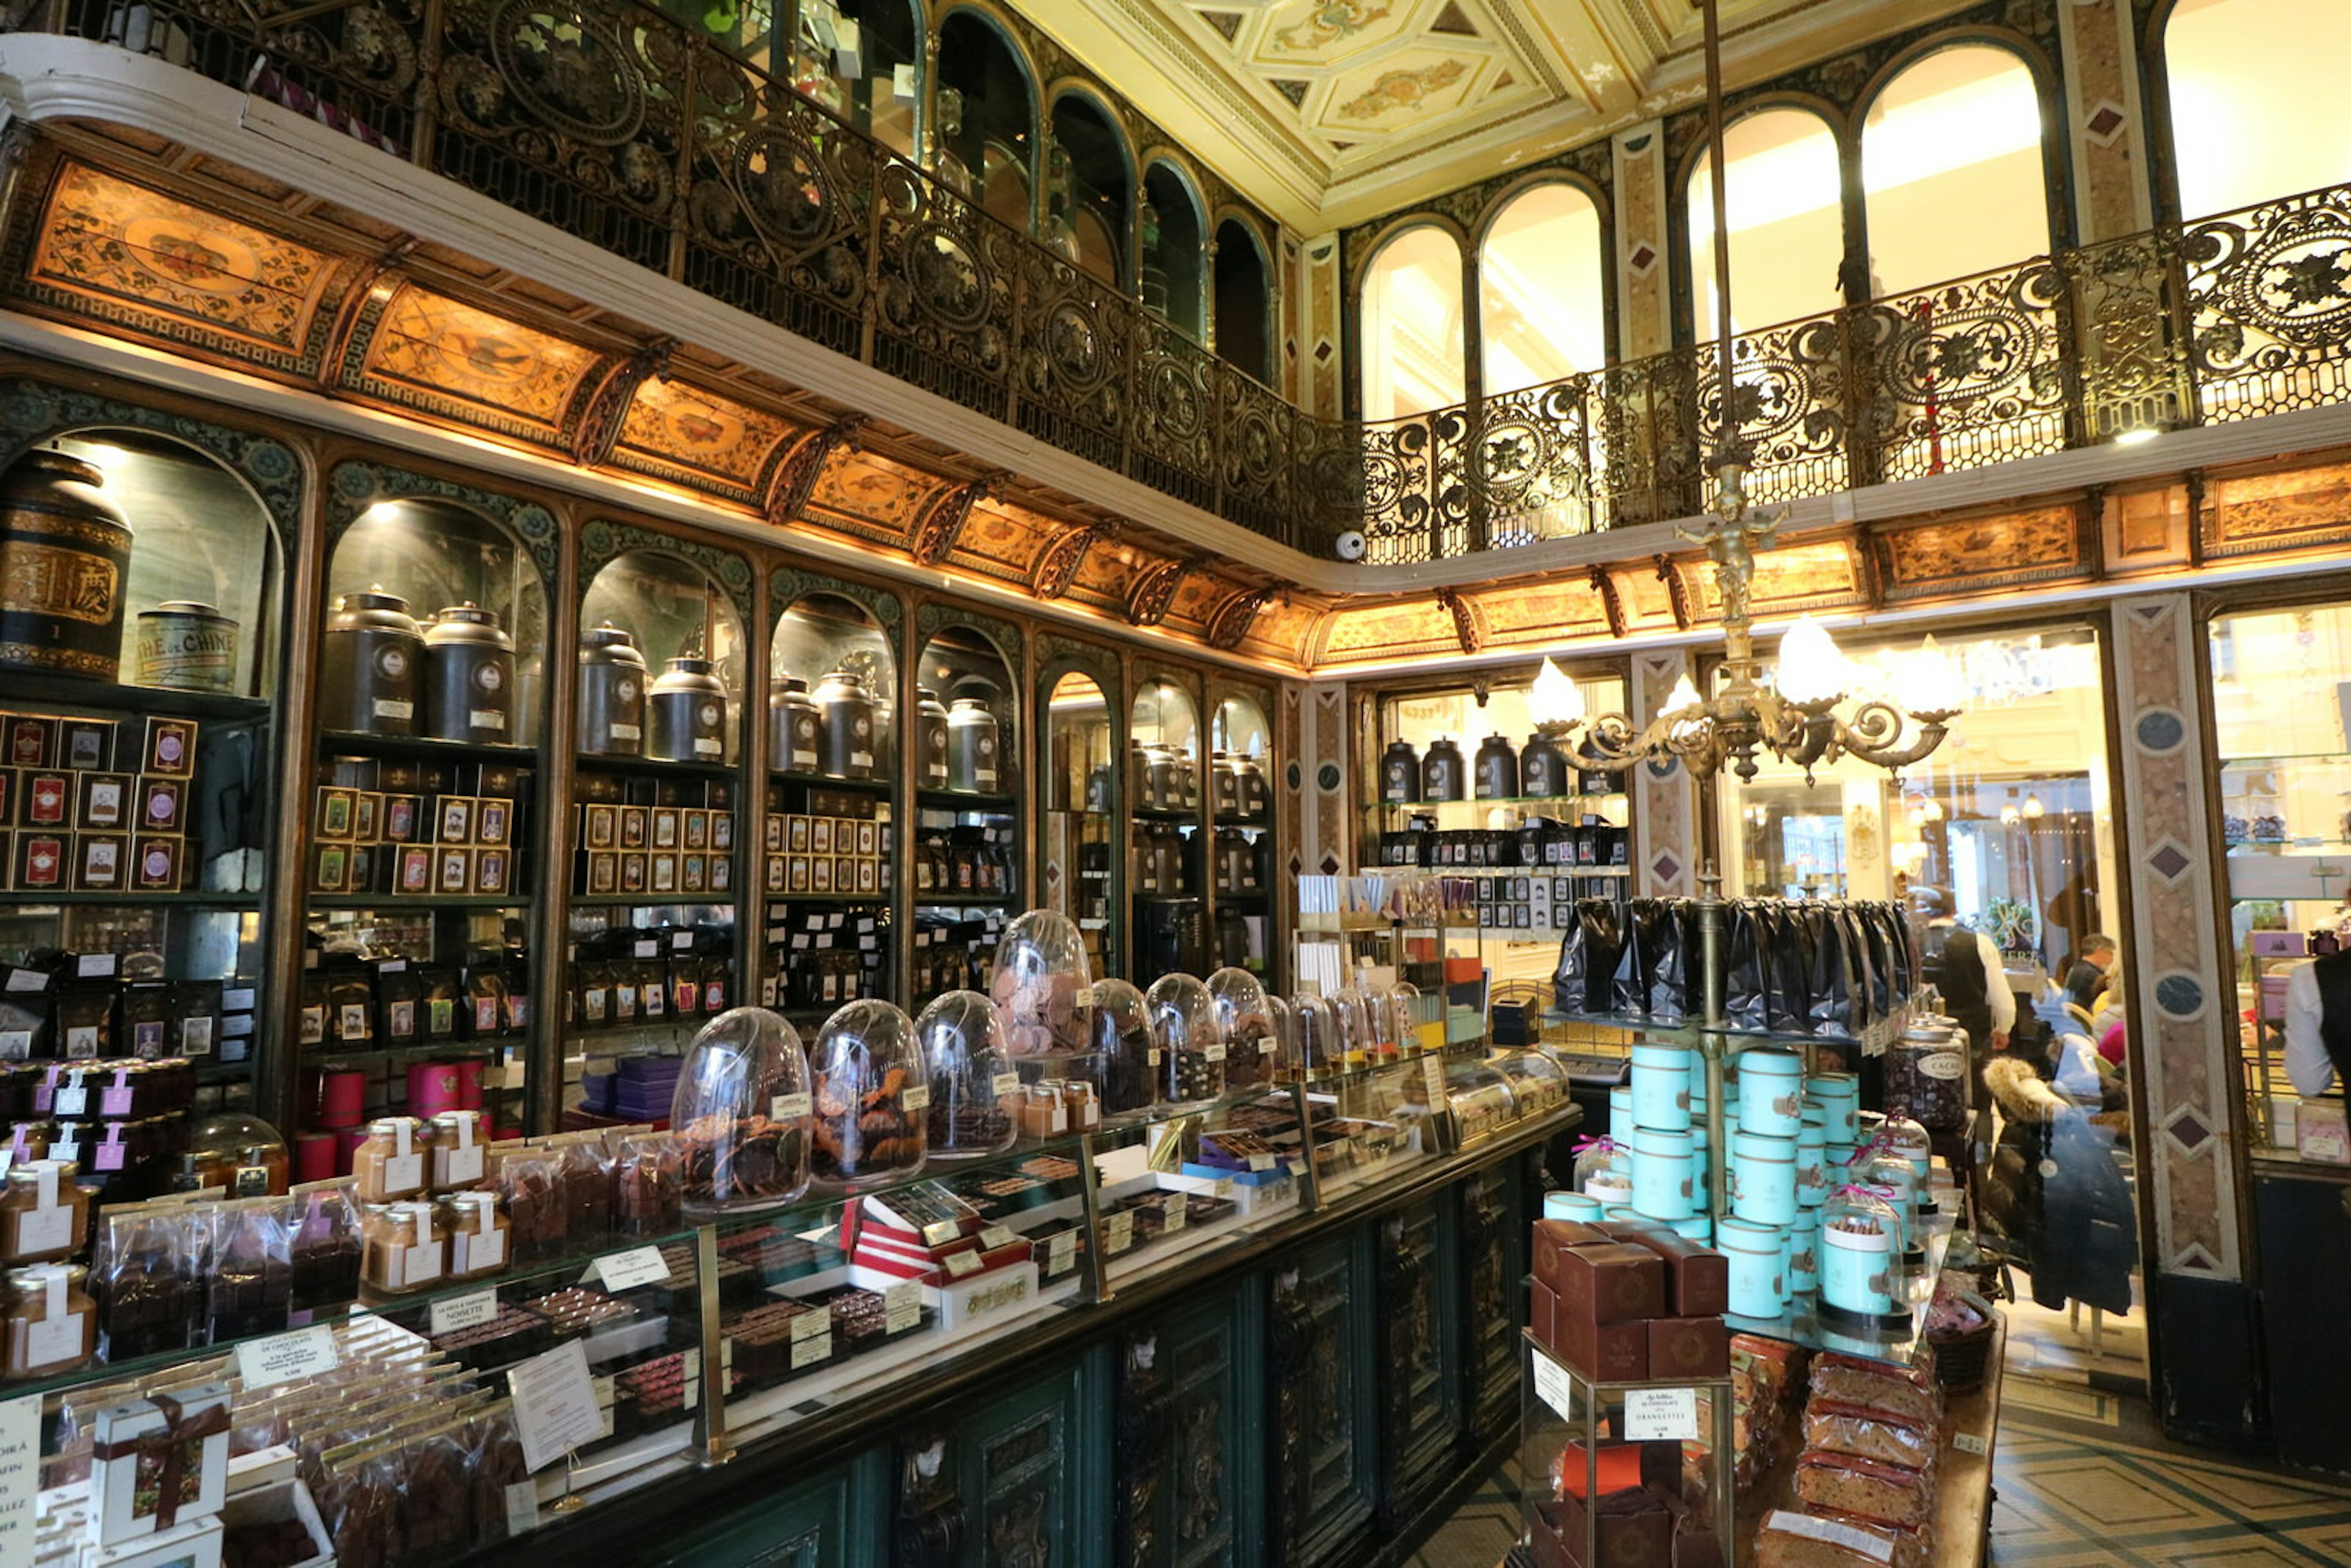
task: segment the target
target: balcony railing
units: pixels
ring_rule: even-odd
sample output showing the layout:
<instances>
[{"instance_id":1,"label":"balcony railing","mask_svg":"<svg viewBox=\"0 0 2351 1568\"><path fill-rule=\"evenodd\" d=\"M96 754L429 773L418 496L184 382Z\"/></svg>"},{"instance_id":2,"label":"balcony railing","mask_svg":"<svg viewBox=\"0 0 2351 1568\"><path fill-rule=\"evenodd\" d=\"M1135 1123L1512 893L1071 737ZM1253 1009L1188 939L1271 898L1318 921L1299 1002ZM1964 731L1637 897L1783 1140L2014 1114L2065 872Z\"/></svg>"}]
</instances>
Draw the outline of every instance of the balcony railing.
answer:
<instances>
[{"instance_id":1,"label":"balcony railing","mask_svg":"<svg viewBox=\"0 0 2351 1568\"><path fill-rule=\"evenodd\" d=\"M271 98L629 260L1288 546L1321 553L1343 531L1361 530L1372 562L1419 562L1700 511L1723 406L1711 349L1687 349L1404 420L1357 425L1318 420L796 91L662 14L622 0L559 7L536 0L47 0L47 27L134 48ZM2336 187L2056 256L1746 335L1735 343L1731 402L1754 455L1751 492L1776 501L1974 467L2098 443L2135 427L2227 421L2351 400L2351 187Z\"/></svg>"}]
</instances>

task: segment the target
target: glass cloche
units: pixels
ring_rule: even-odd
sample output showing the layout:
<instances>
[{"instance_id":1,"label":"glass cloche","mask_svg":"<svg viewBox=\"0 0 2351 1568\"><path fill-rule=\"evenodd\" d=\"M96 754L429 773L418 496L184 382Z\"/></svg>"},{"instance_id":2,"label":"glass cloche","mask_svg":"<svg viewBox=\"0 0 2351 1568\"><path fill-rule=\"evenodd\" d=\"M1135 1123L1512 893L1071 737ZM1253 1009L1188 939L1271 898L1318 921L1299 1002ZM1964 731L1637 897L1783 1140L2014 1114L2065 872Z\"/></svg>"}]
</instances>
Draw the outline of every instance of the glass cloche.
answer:
<instances>
[{"instance_id":1,"label":"glass cloche","mask_svg":"<svg viewBox=\"0 0 2351 1568\"><path fill-rule=\"evenodd\" d=\"M1158 1078L1162 1103L1177 1106L1208 1103L1219 1097L1225 1085L1227 1049L1217 1024L1215 1004L1205 984L1190 975L1178 972L1160 977L1144 995L1152 1040L1161 1058Z\"/></svg>"},{"instance_id":2,"label":"glass cloche","mask_svg":"<svg viewBox=\"0 0 2351 1568\"><path fill-rule=\"evenodd\" d=\"M688 1048L673 1096L671 1123L682 1159L684 1211L696 1216L778 1207L799 1197L809 1185L810 1104L808 1061L796 1030L778 1014L762 1009L740 1008L721 1014L702 1028Z\"/></svg>"},{"instance_id":3,"label":"glass cloche","mask_svg":"<svg viewBox=\"0 0 2351 1568\"><path fill-rule=\"evenodd\" d=\"M1109 1116L1149 1108L1156 1097L1155 1053L1144 994L1123 979L1106 977L1091 986L1081 999L1093 1049L1087 1064L1101 1100L1101 1113Z\"/></svg>"},{"instance_id":4,"label":"glass cloche","mask_svg":"<svg viewBox=\"0 0 2351 1568\"><path fill-rule=\"evenodd\" d=\"M1343 1065L1351 1069L1367 1066L1376 1059L1376 1033L1371 1008L1364 993L1352 987L1341 988L1332 999L1343 1048Z\"/></svg>"},{"instance_id":5,"label":"glass cloche","mask_svg":"<svg viewBox=\"0 0 2351 1568\"><path fill-rule=\"evenodd\" d=\"M1484 1061L1466 1060L1451 1063L1444 1071L1445 1087L1459 1144L1466 1146L1505 1128L1518 1114L1516 1099L1505 1075L1495 1066ZM1420 1076L1415 1073L1406 1075L1408 1080Z\"/></svg>"},{"instance_id":6,"label":"glass cloche","mask_svg":"<svg viewBox=\"0 0 2351 1568\"><path fill-rule=\"evenodd\" d=\"M186 1154L193 1159L203 1184L240 1197L254 1195L251 1190L240 1186L237 1180L239 1171L266 1170L266 1193L282 1196L288 1191L291 1166L286 1141L276 1127L258 1118L241 1112L221 1112L197 1120L188 1127Z\"/></svg>"},{"instance_id":7,"label":"glass cloche","mask_svg":"<svg viewBox=\"0 0 2351 1568\"><path fill-rule=\"evenodd\" d=\"M923 1051L914 1024L902 1010L886 1002L862 999L838 1009L822 1027L810 1061L814 1070L813 1175L828 1189L852 1192L867 1190L919 1171L925 1162L931 1086Z\"/></svg>"},{"instance_id":8,"label":"glass cloche","mask_svg":"<svg viewBox=\"0 0 2351 1568\"><path fill-rule=\"evenodd\" d=\"M1848 1185L1833 1191L1822 1205L1820 1241L1816 1255L1821 1304L1831 1312L1867 1318L1884 1317L1896 1312L1903 1279L1903 1224L1894 1203L1860 1185Z\"/></svg>"},{"instance_id":9,"label":"glass cloche","mask_svg":"<svg viewBox=\"0 0 2351 1568\"><path fill-rule=\"evenodd\" d=\"M1228 1088L1249 1087L1271 1080L1279 1042L1271 1004L1259 980L1246 969L1229 966L1211 973L1206 983L1227 1050L1225 1083Z\"/></svg>"},{"instance_id":10,"label":"glass cloche","mask_svg":"<svg viewBox=\"0 0 2351 1568\"><path fill-rule=\"evenodd\" d=\"M1290 1023L1297 1043L1296 1048L1307 1076L1317 1076L1338 1071L1345 1066L1345 1038L1332 1001L1317 994L1301 992L1292 999Z\"/></svg>"},{"instance_id":11,"label":"glass cloche","mask_svg":"<svg viewBox=\"0 0 2351 1568\"><path fill-rule=\"evenodd\" d=\"M997 1008L987 997L967 989L944 992L923 1009L914 1027L929 1071L930 1096L927 1110L927 1153L931 1159L972 1158L1009 1149L1019 1136L1019 1111L1025 1099L1019 1072L1011 1067Z\"/></svg>"},{"instance_id":12,"label":"glass cloche","mask_svg":"<svg viewBox=\"0 0 2351 1568\"><path fill-rule=\"evenodd\" d=\"M1084 1053L1089 1048L1088 1031L1079 1015L1080 996L1092 984L1092 970L1081 933L1071 920L1053 911L1031 910L1014 919L998 943L988 993L1001 1013L1007 1051L1015 1058Z\"/></svg>"},{"instance_id":13,"label":"glass cloche","mask_svg":"<svg viewBox=\"0 0 2351 1568\"><path fill-rule=\"evenodd\" d=\"M1421 1051L1423 1043L1420 1035L1421 994L1416 985L1399 978L1366 999L1381 1020L1379 1031L1383 1045L1391 1049L1391 1054L1412 1056Z\"/></svg>"},{"instance_id":14,"label":"glass cloche","mask_svg":"<svg viewBox=\"0 0 2351 1568\"><path fill-rule=\"evenodd\" d=\"M1564 1070L1552 1059L1537 1051L1522 1050L1498 1053L1491 1063L1510 1081L1520 1119L1541 1117L1565 1103L1571 1096L1571 1086Z\"/></svg>"}]
</instances>

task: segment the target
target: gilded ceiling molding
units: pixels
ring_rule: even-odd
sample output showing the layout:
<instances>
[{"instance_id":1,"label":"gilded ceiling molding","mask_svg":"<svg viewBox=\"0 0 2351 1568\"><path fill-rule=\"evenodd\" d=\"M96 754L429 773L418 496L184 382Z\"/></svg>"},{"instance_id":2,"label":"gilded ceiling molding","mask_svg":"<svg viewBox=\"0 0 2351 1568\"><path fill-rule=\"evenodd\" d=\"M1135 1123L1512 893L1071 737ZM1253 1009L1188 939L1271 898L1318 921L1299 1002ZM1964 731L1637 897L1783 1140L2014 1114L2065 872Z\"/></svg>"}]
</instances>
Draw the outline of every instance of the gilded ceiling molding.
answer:
<instances>
[{"instance_id":1,"label":"gilded ceiling molding","mask_svg":"<svg viewBox=\"0 0 2351 1568\"><path fill-rule=\"evenodd\" d=\"M762 510L770 523L782 528L801 522L810 497L827 465L838 455L859 452L866 416L853 413L804 437L778 466Z\"/></svg>"},{"instance_id":2,"label":"gilded ceiling molding","mask_svg":"<svg viewBox=\"0 0 2351 1568\"><path fill-rule=\"evenodd\" d=\"M402 268L420 242L408 235L357 267L331 326L316 381L325 390L333 391L333 368L340 365L371 307L378 307L410 280Z\"/></svg>"},{"instance_id":3,"label":"gilded ceiling molding","mask_svg":"<svg viewBox=\"0 0 2351 1568\"><path fill-rule=\"evenodd\" d=\"M664 371L679 344L676 339L661 337L639 347L614 366L586 402L571 432L572 460L583 466L600 466L609 460L631 404L645 381Z\"/></svg>"},{"instance_id":4,"label":"gilded ceiling molding","mask_svg":"<svg viewBox=\"0 0 2351 1568\"><path fill-rule=\"evenodd\" d=\"M1626 619L1619 592L1614 578L1604 566L1594 566L1589 572L1589 583L1600 597L1612 637L1622 638L1626 632Z\"/></svg>"},{"instance_id":5,"label":"gilded ceiling molding","mask_svg":"<svg viewBox=\"0 0 2351 1568\"><path fill-rule=\"evenodd\" d=\"M1000 471L986 475L951 487L934 499L918 518L908 543L909 554L916 564L934 568L947 559L975 505L998 494L1010 476Z\"/></svg>"},{"instance_id":6,"label":"gilded ceiling molding","mask_svg":"<svg viewBox=\"0 0 2351 1568\"><path fill-rule=\"evenodd\" d=\"M1192 565L1186 560L1177 559L1159 562L1143 571L1135 580L1125 606L1126 619L1137 628L1158 627L1166 618L1177 592Z\"/></svg>"},{"instance_id":7,"label":"gilded ceiling molding","mask_svg":"<svg viewBox=\"0 0 2351 1568\"><path fill-rule=\"evenodd\" d=\"M1656 574L1667 589L1672 614L1677 630L1686 631L1690 629L1692 622L1689 603L1683 580L1668 554L1660 553L1654 557Z\"/></svg>"},{"instance_id":8,"label":"gilded ceiling molding","mask_svg":"<svg viewBox=\"0 0 2351 1568\"><path fill-rule=\"evenodd\" d=\"M1227 597L1208 614L1206 624L1206 639L1209 646L1222 652L1234 652L1250 632L1260 612L1274 596L1271 591L1260 588L1241 589Z\"/></svg>"},{"instance_id":9,"label":"gilded ceiling molding","mask_svg":"<svg viewBox=\"0 0 2351 1568\"><path fill-rule=\"evenodd\" d=\"M1093 544L1110 538L1113 530L1107 525L1089 523L1066 528L1050 540L1038 556L1029 582L1031 595L1040 600L1057 600L1067 594Z\"/></svg>"},{"instance_id":10,"label":"gilded ceiling molding","mask_svg":"<svg viewBox=\"0 0 2351 1568\"><path fill-rule=\"evenodd\" d=\"M1437 599L1451 617L1457 641L1465 655L1474 655L1479 652L1486 640L1484 618L1475 601L1451 587L1437 590Z\"/></svg>"}]
</instances>

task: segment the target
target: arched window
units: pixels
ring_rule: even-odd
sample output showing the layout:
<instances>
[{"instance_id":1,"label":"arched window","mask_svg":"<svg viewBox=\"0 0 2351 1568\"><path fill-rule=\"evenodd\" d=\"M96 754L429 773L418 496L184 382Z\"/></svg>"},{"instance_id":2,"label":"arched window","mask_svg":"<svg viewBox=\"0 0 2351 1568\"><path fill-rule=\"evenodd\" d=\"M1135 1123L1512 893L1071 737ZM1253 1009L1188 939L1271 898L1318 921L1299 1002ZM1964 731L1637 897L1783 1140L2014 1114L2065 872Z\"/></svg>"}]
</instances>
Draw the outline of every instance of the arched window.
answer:
<instances>
[{"instance_id":1,"label":"arched window","mask_svg":"<svg viewBox=\"0 0 2351 1568\"><path fill-rule=\"evenodd\" d=\"M2193 221L2351 179L2351 98L2344 90L2344 66L2351 57L2351 8L2335 0L2179 0L2167 22L2163 41L2173 156L2182 217Z\"/></svg>"},{"instance_id":2,"label":"arched window","mask_svg":"<svg viewBox=\"0 0 2351 1568\"><path fill-rule=\"evenodd\" d=\"M2047 251L2051 245L2043 157L2041 106L2032 71L2013 52L1990 45L1963 45L1935 51L1903 69L1878 93L1865 120L1862 161L1874 293L1894 296L2010 266Z\"/></svg>"},{"instance_id":3,"label":"arched window","mask_svg":"<svg viewBox=\"0 0 2351 1568\"><path fill-rule=\"evenodd\" d=\"M1466 402L1462 259L1459 245L1448 232L1429 225L1404 230L1384 244L1367 268L1362 293L1358 362L1362 367L1364 419L1376 421L1407 416Z\"/></svg>"},{"instance_id":4,"label":"arched window","mask_svg":"<svg viewBox=\"0 0 2351 1568\"><path fill-rule=\"evenodd\" d=\"M1735 330L1744 332L1832 310L1844 303L1837 284L1844 250L1842 185L1837 139L1819 115L1799 109L1773 107L1745 115L1725 128L1725 155L1730 170L1727 191ZM1701 157L1688 182L1687 206L1696 333L1701 342L1718 334L1710 152Z\"/></svg>"},{"instance_id":5,"label":"arched window","mask_svg":"<svg viewBox=\"0 0 2351 1568\"><path fill-rule=\"evenodd\" d=\"M1053 104L1051 121L1055 152L1048 197L1050 238L1080 268L1113 288L1123 287L1131 227L1132 172L1123 138L1094 100L1080 93L1065 92Z\"/></svg>"},{"instance_id":6,"label":"arched window","mask_svg":"<svg viewBox=\"0 0 2351 1568\"><path fill-rule=\"evenodd\" d=\"M1510 199L1488 228L1479 254L1482 391L1490 394L1545 383L1599 368L1605 361L1605 324L1601 223L1597 207L1581 188L1562 182L1534 185Z\"/></svg>"},{"instance_id":7,"label":"arched window","mask_svg":"<svg viewBox=\"0 0 2351 1568\"><path fill-rule=\"evenodd\" d=\"M1144 305L1196 340L1205 338L1204 256L1206 231L1201 204L1189 181L1175 165L1160 161L1152 164L1144 176L1145 204L1142 225L1140 285Z\"/></svg>"},{"instance_id":8,"label":"arched window","mask_svg":"<svg viewBox=\"0 0 2351 1568\"><path fill-rule=\"evenodd\" d=\"M993 24L974 12L961 11L948 17L939 31L937 139L939 177L996 216L1023 232L1030 232L1036 170L1034 97L1028 74L1010 45Z\"/></svg>"},{"instance_id":9,"label":"arched window","mask_svg":"<svg viewBox=\"0 0 2351 1568\"><path fill-rule=\"evenodd\" d=\"M903 156L913 156L914 146L914 107L919 92L899 96L894 73L903 65L920 72L919 30L912 0L838 0L835 5L801 6L792 57L792 85Z\"/></svg>"},{"instance_id":10,"label":"arched window","mask_svg":"<svg viewBox=\"0 0 2351 1568\"><path fill-rule=\"evenodd\" d=\"M1272 313L1271 277L1267 259L1255 232L1238 218L1227 217L1217 225L1214 278L1216 347L1219 358L1269 386L1272 379Z\"/></svg>"}]
</instances>

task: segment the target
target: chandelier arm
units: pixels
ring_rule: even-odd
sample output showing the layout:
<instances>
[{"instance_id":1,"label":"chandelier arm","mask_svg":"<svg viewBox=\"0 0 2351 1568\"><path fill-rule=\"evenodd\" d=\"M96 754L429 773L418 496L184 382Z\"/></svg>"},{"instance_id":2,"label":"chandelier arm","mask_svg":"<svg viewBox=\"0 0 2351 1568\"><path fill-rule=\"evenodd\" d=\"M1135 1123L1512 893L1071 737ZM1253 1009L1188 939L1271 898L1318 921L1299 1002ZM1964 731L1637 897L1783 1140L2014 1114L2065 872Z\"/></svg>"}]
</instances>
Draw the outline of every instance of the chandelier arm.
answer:
<instances>
[{"instance_id":1,"label":"chandelier arm","mask_svg":"<svg viewBox=\"0 0 2351 1568\"><path fill-rule=\"evenodd\" d=\"M1948 733L1948 725L1939 721L1925 721L1917 738L1907 747L1899 747L1849 742L1845 750L1860 759L1891 770L1905 768L1923 760L1938 747Z\"/></svg>"}]
</instances>

